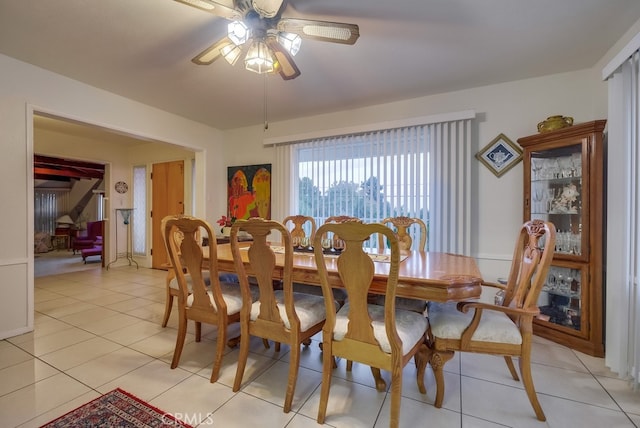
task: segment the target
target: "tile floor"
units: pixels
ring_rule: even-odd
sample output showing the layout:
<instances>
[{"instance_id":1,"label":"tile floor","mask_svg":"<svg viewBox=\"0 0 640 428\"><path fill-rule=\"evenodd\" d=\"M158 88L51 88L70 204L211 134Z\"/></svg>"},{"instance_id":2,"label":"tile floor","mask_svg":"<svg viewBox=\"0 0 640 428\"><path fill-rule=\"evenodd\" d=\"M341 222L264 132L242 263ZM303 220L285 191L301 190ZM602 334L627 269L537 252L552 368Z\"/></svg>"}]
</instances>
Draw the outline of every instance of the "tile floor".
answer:
<instances>
[{"instance_id":1,"label":"tile floor","mask_svg":"<svg viewBox=\"0 0 640 428\"><path fill-rule=\"evenodd\" d=\"M235 373L236 349L227 348L219 382L209 384L216 337L215 329L204 326L205 338L198 344L189 334L179 367L172 371L169 366L176 334L176 309L167 328L159 327L164 305L164 272L127 266L37 277L35 281L35 332L0 341L0 427L37 427L116 387L123 388L167 412L181 416L194 426L235 427L259 426L295 428L317 426L315 421L321 378L321 354L316 341L304 351L292 411L285 415L282 408L288 365L288 350L284 345L279 353L263 348L260 340L254 341L241 392L233 393L231 387ZM435 385L430 368L427 373L427 395L419 394L414 380L415 366L409 364L405 370L400 424L404 427L631 427L640 425L640 393L634 393L604 367L603 359L594 358L536 337L533 353L533 371L540 402L547 416L547 423L537 421L521 384L512 380L501 357L458 355L446 365L446 391L443 409L433 408ZM326 425L338 427L388 427L390 395L374 390L370 370L365 366L354 364L354 372L346 373L344 361L340 361L333 378Z\"/></svg>"}]
</instances>

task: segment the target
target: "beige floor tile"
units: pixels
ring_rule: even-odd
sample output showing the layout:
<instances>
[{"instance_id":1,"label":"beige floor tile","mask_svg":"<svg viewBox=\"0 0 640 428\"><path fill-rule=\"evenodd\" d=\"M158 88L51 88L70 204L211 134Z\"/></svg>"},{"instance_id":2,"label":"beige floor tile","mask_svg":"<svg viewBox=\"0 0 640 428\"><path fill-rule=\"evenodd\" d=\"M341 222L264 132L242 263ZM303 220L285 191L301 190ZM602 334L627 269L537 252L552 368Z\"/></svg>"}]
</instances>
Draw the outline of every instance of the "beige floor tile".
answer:
<instances>
[{"instance_id":1,"label":"beige floor tile","mask_svg":"<svg viewBox=\"0 0 640 428\"><path fill-rule=\"evenodd\" d=\"M121 329L139 322L139 319L125 314L114 312L115 315L109 316L101 319L79 324L79 327L92 333L98 335L104 335L110 332Z\"/></svg>"},{"instance_id":2,"label":"beige floor tile","mask_svg":"<svg viewBox=\"0 0 640 428\"><path fill-rule=\"evenodd\" d=\"M277 360L257 354L249 353L249 354L243 378L243 386L249 383L254 379L274 364ZM234 349L223 357L219 375L217 382L227 386L232 387L234 382L237 367L238 349ZM207 366L196 374L210 380L212 370L212 366Z\"/></svg>"},{"instance_id":3,"label":"beige floor tile","mask_svg":"<svg viewBox=\"0 0 640 428\"><path fill-rule=\"evenodd\" d=\"M615 428L631 428L635 426L624 413L618 410L599 407L577 402L572 400L566 400L544 395L538 397L547 418L547 425L550 427L589 427L598 428L602 427ZM530 417L531 423L525 426L539 427L540 423L534 417ZM524 426L522 422L518 418L516 426Z\"/></svg>"},{"instance_id":4,"label":"beige floor tile","mask_svg":"<svg viewBox=\"0 0 640 428\"><path fill-rule=\"evenodd\" d=\"M110 332L104 335L105 338L124 345L129 345L155 335L163 331L163 329L160 325L146 321L142 321L136 318L137 321L125 327Z\"/></svg>"},{"instance_id":5,"label":"beige floor tile","mask_svg":"<svg viewBox=\"0 0 640 428\"><path fill-rule=\"evenodd\" d=\"M534 365L532 369L535 388L538 393L563 398L597 406L613 409L618 409L617 405L603 387L591 374L571 371L547 366Z\"/></svg>"},{"instance_id":6,"label":"beige floor tile","mask_svg":"<svg viewBox=\"0 0 640 428\"><path fill-rule=\"evenodd\" d=\"M130 312L145 306L152 305L154 302L145 299L139 298L125 294L120 294L128 299L108 304L104 306L115 311L126 313L130 315Z\"/></svg>"},{"instance_id":7,"label":"beige floor tile","mask_svg":"<svg viewBox=\"0 0 640 428\"><path fill-rule=\"evenodd\" d=\"M61 372L37 359L30 358L29 360L4 368L0 370L0 396L7 394L46 378Z\"/></svg>"},{"instance_id":8,"label":"beige floor tile","mask_svg":"<svg viewBox=\"0 0 640 428\"><path fill-rule=\"evenodd\" d=\"M2 341L0 344L0 370L26 361L32 360L32 355L22 349L11 343L7 341Z\"/></svg>"},{"instance_id":9,"label":"beige floor tile","mask_svg":"<svg viewBox=\"0 0 640 428\"><path fill-rule=\"evenodd\" d=\"M82 364L76 366L66 371L69 375L91 387L96 388L106 383L114 380L128 373L153 361L152 357L127 348L121 348L112 352L88 361Z\"/></svg>"},{"instance_id":10,"label":"beige floor tile","mask_svg":"<svg viewBox=\"0 0 640 428\"><path fill-rule=\"evenodd\" d=\"M61 370L66 370L107 354L121 348L121 345L115 343L99 337L95 337L88 340L71 345L53 352L42 355L40 358L44 361Z\"/></svg>"},{"instance_id":11,"label":"beige floor tile","mask_svg":"<svg viewBox=\"0 0 640 428\"><path fill-rule=\"evenodd\" d=\"M69 324L80 327L87 324L97 321L101 321L107 318L118 314L118 312L102 307L97 307L85 310L72 314L59 317L60 320Z\"/></svg>"},{"instance_id":12,"label":"beige floor tile","mask_svg":"<svg viewBox=\"0 0 640 428\"><path fill-rule=\"evenodd\" d=\"M203 339L199 342L191 342L184 345L181 355L179 365L182 369L195 373L199 372L206 367L211 367L216 355L217 342L206 339ZM175 348L168 353L159 358L171 365ZM231 352L229 348L225 346L225 354Z\"/></svg>"},{"instance_id":13,"label":"beige floor tile","mask_svg":"<svg viewBox=\"0 0 640 428\"><path fill-rule=\"evenodd\" d=\"M162 331L132 344L128 347L143 353L154 357L159 358L174 350L175 349L177 333L176 330L170 329L163 329ZM194 335L187 334L185 340L185 345L195 340Z\"/></svg>"},{"instance_id":14,"label":"beige floor tile","mask_svg":"<svg viewBox=\"0 0 640 428\"><path fill-rule=\"evenodd\" d=\"M72 345L81 342L88 340L95 337L95 335L80 329L74 327L67 329L38 338L32 335L30 341L22 341L16 345L28 352L38 357L43 355Z\"/></svg>"},{"instance_id":15,"label":"beige floor tile","mask_svg":"<svg viewBox=\"0 0 640 428\"><path fill-rule=\"evenodd\" d=\"M436 409L433 405L417 401L405 397L401 398L399 427L412 427L425 426L427 420L429 426L441 428L445 428L449 427L454 428L460 427L460 413L444 409ZM387 394L379 415L374 426L380 428L389 426L390 416L390 407L391 395Z\"/></svg>"},{"instance_id":16,"label":"beige floor tile","mask_svg":"<svg viewBox=\"0 0 640 428\"><path fill-rule=\"evenodd\" d=\"M326 424L337 427L373 427L385 399L386 393L378 391L371 387L333 377L331 384L325 422ZM317 416L320 393L319 387L298 412L314 420Z\"/></svg>"},{"instance_id":17,"label":"beige floor tile","mask_svg":"<svg viewBox=\"0 0 640 428\"><path fill-rule=\"evenodd\" d=\"M204 426L214 426L211 418L211 414L216 411L234 396L231 388L217 383L209 383L209 381L199 376L191 376L182 382L176 385L152 400L150 403L177 418L193 426L200 424Z\"/></svg>"},{"instance_id":18,"label":"beige floor tile","mask_svg":"<svg viewBox=\"0 0 640 428\"><path fill-rule=\"evenodd\" d=\"M19 425L19 428L37 428L59 417L64 415L73 410L99 397L101 394L95 391L90 391L79 396L74 399L67 402L26 422L26 423Z\"/></svg>"},{"instance_id":19,"label":"beige floor tile","mask_svg":"<svg viewBox=\"0 0 640 428\"><path fill-rule=\"evenodd\" d=\"M155 360L97 388L103 394L119 387L132 394L146 401L150 401L186 379L193 374L179 368L171 369L169 365L158 360Z\"/></svg>"},{"instance_id":20,"label":"beige floor tile","mask_svg":"<svg viewBox=\"0 0 640 428\"><path fill-rule=\"evenodd\" d=\"M64 374L62 373L52 376L8 394L0 397L0 415L2 415L2 423L3 427L13 427L32 419L37 416L53 409L77 397L90 391L88 387Z\"/></svg>"},{"instance_id":21,"label":"beige floor tile","mask_svg":"<svg viewBox=\"0 0 640 428\"><path fill-rule=\"evenodd\" d=\"M636 415L640 415L640 391L633 391L630 387L629 383L625 380L598 376L597 379L607 391L607 392L611 394L616 403L626 412L631 413Z\"/></svg>"},{"instance_id":22,"label":"beige floor tile","mask_svg":"<svg viewBox=\"0 0 640 428\"><path fill-rule=\"evenodd\" d=\"M261 427L285 427L289 421L293 418L294 413L285 414L280 407L240 392L237 394L224 405L210 416L207 423L210 421L210 426L230 428Z\"/></svg>"},{"instance_id":23,"label":"beige floor tile","mask_svg":"<svg viewBox=\"0 0 640 428\"><path fill-rule=\"evenodd\" d=\"M242 391L246 393L277 405L283 408L289 374L289 363L278 361L249 383L243 383ZM322 379L322 373L301 367L298 374L292 405L292 411L297 411L319 386Z\"/></svg>"}]
</instances>

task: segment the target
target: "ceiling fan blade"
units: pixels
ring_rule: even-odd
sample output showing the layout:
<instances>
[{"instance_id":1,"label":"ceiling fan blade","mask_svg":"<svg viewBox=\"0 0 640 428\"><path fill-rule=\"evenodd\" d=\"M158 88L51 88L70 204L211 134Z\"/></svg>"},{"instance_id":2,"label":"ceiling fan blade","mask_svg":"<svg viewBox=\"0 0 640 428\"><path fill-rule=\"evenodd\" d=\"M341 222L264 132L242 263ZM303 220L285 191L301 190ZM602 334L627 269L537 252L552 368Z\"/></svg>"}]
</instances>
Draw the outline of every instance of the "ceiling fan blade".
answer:
<instances>
[{"instance_id":1,"label":"ceiling fan blade","mask_svg":"<svg viewBox=\"0 0 640 428\"><path fill-rule=\"evenodd\" d=\"M238 20L242 20L243 16L241 12L229 7L211 0L174 0L176 1L208 12L232 21Z\"/></svg>"},{"instance_id":2,"label":"ceiling fan blade","mask_svg":"<svg viewBox=\"0 0 640 428\"><path fill-rule=\"evenodd\" d=\"M348 44L353 45L359 37L359 28L357 24L340 23L290 18L283 18L278 21L277 30L297 34L304 38L337 43Z\"/></svg>"},{"instance_id":3,"label":"ceiling fan blade","mask_svg":"<svg viewBox=\"0 0 640 428\"><path fill-rule=\"evenodd\" d=\"M251 4L253 9L261 16L264 18L271 18L275 17L283 6L284 0L252 0Z\"/></svg>"},{"instance_id":4,"label":"ceiling fan blade","mask_svg":"<svg viewBox=\"0 0 640 428\"><path fill-rule=\"evenodd\" d=\"M198 65L209 65L222 56L221 50L226 46L235 44L226 36L207 48L191 60L194 63Z\"/></svg>"},{"instance_id":5,"label":"ceiling fan blade","mask_svg":"<svg viewBox=\"0 0 640 428\"><path fill-rule=\"evenodd\" d=\"M272 51L277 63L277 70L278 72L284 80L290 80L298 77L301 73L288 51L273 37L268 37L266 41L267 45Z\"/></svg>"}]
</instances>

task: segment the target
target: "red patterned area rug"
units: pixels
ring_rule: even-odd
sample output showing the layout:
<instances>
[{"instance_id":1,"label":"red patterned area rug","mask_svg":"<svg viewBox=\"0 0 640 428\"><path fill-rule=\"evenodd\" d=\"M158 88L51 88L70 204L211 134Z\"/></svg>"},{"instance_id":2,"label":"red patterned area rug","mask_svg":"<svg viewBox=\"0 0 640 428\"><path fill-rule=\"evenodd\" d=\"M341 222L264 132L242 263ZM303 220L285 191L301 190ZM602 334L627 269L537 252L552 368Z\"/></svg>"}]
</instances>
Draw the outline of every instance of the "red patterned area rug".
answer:
<instances>
[{"instance_id":1,"label":"red patterned area rug","mask_svg":"<svg viewBox=\"0 0 640 428\"><path fill-rule=\"evenodd\" d=\"M101 428L126 427L180 427L191 428L191 426L156 408L127 392L118 388L101 396L86 404L42 426L44 428L81 427Z\"/></svg>"}]
</instances>

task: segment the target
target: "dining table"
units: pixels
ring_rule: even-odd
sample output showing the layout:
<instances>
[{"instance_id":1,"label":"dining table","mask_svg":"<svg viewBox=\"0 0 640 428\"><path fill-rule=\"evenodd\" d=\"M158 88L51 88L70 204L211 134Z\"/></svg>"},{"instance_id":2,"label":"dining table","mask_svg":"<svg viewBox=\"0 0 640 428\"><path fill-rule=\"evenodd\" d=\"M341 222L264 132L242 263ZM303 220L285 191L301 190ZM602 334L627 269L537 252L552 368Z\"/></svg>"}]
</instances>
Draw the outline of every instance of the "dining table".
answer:
<instances>
[{"instance_id":1,"label":"dining table","mask_svg":"<svg viewBox=\"0 0 640 428\"><path fill-rule=\"evenodd\" d=\"M481 293L482 276L473 257L442 252L422 251L408 251L402 253L396 295L400 297L439 302L459 301L479 298ZM320 280L313 251L294 251L292 275L292 282L320 286ZM375 273L369 292L384 295L386 291L386 282L390 267L388 250L373 249L368 251L374 262ZM217 257L216 262L219 272L235 272L235 268L230 243L217 244ZM337 254L330 253L325 255L330 285L336 288L343 288L337 269ZM272 244L276 257L276 265L272 276L275 281L283 279L283 249L277 244ZM209 247L203 247L205 259L209 260ZM247 261L245 265L248 275L253 275ZM242 258L246 257L246 252L241 250ZM248 247L250 242L240 244Z\"/></svg>"}]
</instances>

